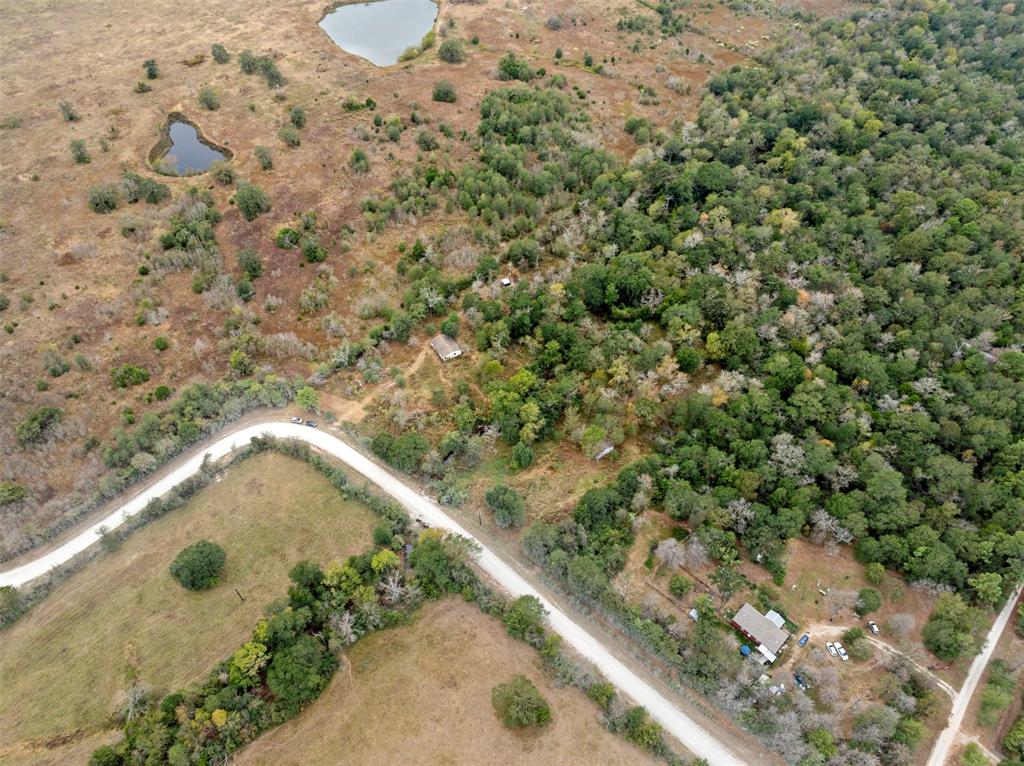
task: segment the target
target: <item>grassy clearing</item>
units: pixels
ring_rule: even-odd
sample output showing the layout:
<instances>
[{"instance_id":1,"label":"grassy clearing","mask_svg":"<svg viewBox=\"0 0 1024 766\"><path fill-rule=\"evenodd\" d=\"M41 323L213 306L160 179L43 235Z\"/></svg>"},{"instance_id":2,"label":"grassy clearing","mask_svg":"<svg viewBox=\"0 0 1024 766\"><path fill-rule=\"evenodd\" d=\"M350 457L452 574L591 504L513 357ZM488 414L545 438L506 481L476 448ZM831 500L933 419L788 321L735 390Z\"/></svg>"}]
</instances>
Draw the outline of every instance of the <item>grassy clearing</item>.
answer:
<instances>
[{"instance_id":1,"label":"grassy clearing","mask_svg":"<svg viewBox=\"0 0 1024 766\"><path fill-rule=\"evenodd\" d=\"M247 637L266 603L286 593L288 569L301 558L327 563L367 548L376 517L361 504L344 500L321 475L305 464L277 454L263 454L245 461L197 496L187 506L137 531L115 553L106 555L77 574L1 638L0 655L0 741L6 745L56 739L79 730L94 731L105 723L128 676L134 674L156 691L167 691L201 676ZM227 550L227 563L220 585L199 593L187 592L168 575L169 564L183 547L203 537L218 542ZM44 754L21 762L48 762ZM246 598L243 604L235 593L235 587ZM0 762L8 762L0 747Z\"/></svg>"},{"instance_id":2,"label":"grassy clearing","mask_svg":"<svg viewBox=\"0 0 1024 766\"><path fill-rule=\"evenodd\" d=\"M355 645L324 695L297 718L267 734L239 755L235 763L246 766L331 765L383 766L396 763L457 764L501 763L505 766L533 766L537 764L654 764L652 757L602 727L597 707L574 687L557 688L544 674L533 648L509 638L499 622L480 613L476 607L455 598L439 603L428 603L414 625L370 635ZM491 705L491 689L517 674L528 675L551 705L553 720L544 730L527 733L509 731L500 723Z\"/></svg>"}]
</instances>

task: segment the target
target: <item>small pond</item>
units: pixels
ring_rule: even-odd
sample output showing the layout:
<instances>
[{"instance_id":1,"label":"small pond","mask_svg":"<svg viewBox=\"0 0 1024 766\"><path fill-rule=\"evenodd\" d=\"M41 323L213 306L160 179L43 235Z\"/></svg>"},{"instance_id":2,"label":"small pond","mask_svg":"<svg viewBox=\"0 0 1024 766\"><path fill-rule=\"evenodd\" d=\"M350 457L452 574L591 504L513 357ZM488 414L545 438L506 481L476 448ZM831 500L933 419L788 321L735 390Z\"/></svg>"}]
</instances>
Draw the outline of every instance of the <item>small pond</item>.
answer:
<instances>
[{"instance_id":1,"label":"small pond","mask_svg":"<svg viewBox=\"0 0 1024 766\"><path fill-rule=\"evenodd\" d=\"M157 161L162 167L179 175L187 175L207 171L214 161L224 159L226 155L204 142L195 127L188 123L180 120L172 120L168 126L167 133L168 149Z\"/></svg>"},{"instance_id":2,"label":"small pond","mask_svg":"<svg viewBox=\"0 0 1024 766\"><path fill-rule=\"evenodd\" d=\"M364 58L377 66L388 66L397 62L401 54L409 47L418 45L422 39L433 27L439 7L433 0L378 0L374 2L342 5L329 12L319 24L335 44L346 51Z\"/></svg>"}]
</instances>

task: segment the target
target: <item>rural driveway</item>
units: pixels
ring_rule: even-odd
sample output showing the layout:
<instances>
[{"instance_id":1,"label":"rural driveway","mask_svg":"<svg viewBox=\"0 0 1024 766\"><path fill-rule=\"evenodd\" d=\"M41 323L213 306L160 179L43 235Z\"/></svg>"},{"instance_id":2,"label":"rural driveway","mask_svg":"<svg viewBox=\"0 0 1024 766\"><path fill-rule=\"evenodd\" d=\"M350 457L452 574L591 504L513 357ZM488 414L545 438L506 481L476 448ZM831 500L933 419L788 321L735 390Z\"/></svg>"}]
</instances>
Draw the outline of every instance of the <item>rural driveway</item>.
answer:
<instances>
[{"instance_id":1,"label":"rural driveway","mask_svg":"<svg viewBox=\"0 0 1024 766\"><path fill-rule=\"evenodd\" d=\"M971 665L966 679L953 701L952 709L946 727L940 734L932 750L926 766L944 766L949 758L950 751L958 738L964 717L978 684L1013 613L1023 586L1018 585L995 620L981 652L976 656Z\"/></svg>"},{"instance_id":2,"label":"rural driveway","mask_svg":"<svg viewBox=\"0 0 1024 766\"><path fill-rule=\"evenodd\" d=\"M102 519L62 544L30 561L0 573L0 585L20 586L40 576L97 542L101 529L113 530L144 508L151 499L161 496L199 470L207 454L214 461L248 444L253 437L267 435L279 438L301 440L335 457L368 479L401 504L410 514L426 523L469 538L482 546L475 563L512 596L533 595L539 599L547 611L549 626L582 656L591 662L618 688L638 704L644 706L652 717L691 752L716 766L745 766L746 762L616 657L597 639L546 598L509 564L477 540L430 499L344 441L326 432L291 423L274 420L247 426L213 441L202 451L192 455Z\"/></svg>"}]
</instances>

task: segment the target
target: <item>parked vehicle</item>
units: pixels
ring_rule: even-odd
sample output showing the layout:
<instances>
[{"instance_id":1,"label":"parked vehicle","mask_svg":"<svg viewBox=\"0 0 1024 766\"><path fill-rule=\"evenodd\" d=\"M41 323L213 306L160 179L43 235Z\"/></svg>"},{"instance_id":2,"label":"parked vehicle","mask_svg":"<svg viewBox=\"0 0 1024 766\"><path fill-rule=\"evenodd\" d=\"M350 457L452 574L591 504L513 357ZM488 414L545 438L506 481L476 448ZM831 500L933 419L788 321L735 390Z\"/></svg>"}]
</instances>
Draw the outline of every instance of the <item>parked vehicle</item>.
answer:
<instances>
[{"instance_id":1,"label":"parked vehicle","mask_svg":"<svg viewBox=\"0 0 1024 766\"><path fill-rule=\"evenodd\" d=\"M798 646L801 647L805 646L809 640L809 634L803 634L798 642Z\"/></svg>"},{"instance_id":2,"label":"parked vehicle","mask_svg":"<svg viewBox=\"0 0 1024 766\"><path fill-rule=\"evenodd\" d=\"M844 662L849 660L849 656L845 649L842 645L837 642L835 645L835 647L840 657Z\"/></svg>"},{"instance_id":3,"label":"parked vehicle","mask_svg":"<svg viewBox=\"0 0 1024 766\"><path fill-rule=\"evenodd\" d=\"M879 635L880 631L878 625L873 621L868 621L868 626L872 634Z\"/></svg>"},{"instance_id":4,"label":"parked vehicle","mask_svg":"<svg viewBox=\"0 0 1024 766\"><path fill-rule=\"evenodd\" d=\"M307 420L304 424L310 427L315 428L317 427L317 423L315 421L311 420Z\"/></svg>"},{"instance_id":5,"label":"parked vehicle","mask_svg":"<svg viewBox=\"0 0 1024 766\"><path fill-rule=\"evenodd\" d=\"M299 417L291 417L291 422L295 424L301 424L303 423L303 419Z\"/></svg>"},{"instance_id":6,"label":"parked vehicle","mask_svg":"<svg viewBox=\"0 0 1024 766\"><path fill-rule=\"evenodd\" d=\"M810 688L803 677L798 673L794 673L794 680L798 687L804 690L806 690Z\"/></svg>"},{"instance_id":7,"label":"parked vehicle","mask_svg":"<svg viewBox=\"0 0 1024 766\"><path fill-rule=\"evenodd\" d=\"M830 642L826 642L826 648L831 656L838 656L838 653L834 644Z\"/></svg>"}]
</instances>

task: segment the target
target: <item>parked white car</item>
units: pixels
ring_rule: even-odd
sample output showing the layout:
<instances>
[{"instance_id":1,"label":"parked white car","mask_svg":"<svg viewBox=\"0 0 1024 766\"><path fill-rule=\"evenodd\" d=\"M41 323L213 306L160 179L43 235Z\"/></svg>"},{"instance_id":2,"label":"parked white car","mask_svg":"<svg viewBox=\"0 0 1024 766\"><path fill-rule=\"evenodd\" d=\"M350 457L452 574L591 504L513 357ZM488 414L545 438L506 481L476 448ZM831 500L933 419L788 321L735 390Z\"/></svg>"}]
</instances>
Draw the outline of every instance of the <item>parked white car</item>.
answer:
<instances>
[{"instance_id":1,"label":"parked white car","mask_svg":"<svg viewBox=\"0 0 1024 766\"><path fill-rule=\"evenodd\" d=\"M836 649L840 657L844 662L849 660L848 654L843 646L837 642L835 645L835 649Z\"/></svg>"},{"instance_id":2,"label":"parked white car","mask_svg":"<svg viewBox=\"0 0 1024 766\"><path fill-rule=\"evenodd\" d=\"M299 417L292 417L290 422L297 424L301 424L303 423L303 419Z\"/></svg>"},{"instance_id":3,"label":"parked white car","mask_svg":"<svg viewBox=\"0 0 1024 766\"><path fill-rule=\"evenodd\" d=\"M830 642L826 642L826 648L830 655L835 656L839 656L835 646Z\"/></svg>"},{"instance_id":4,"label":"parked white car","mask_svg":"<svg viewBox=\"0 0 1024 766\"><path fill-rule=\"evenodd\" d=\"M872 634L879 635L880 631L878 626L876 622L872 621L868 621L868 626Z\"/></svg>"}]
</instances>

